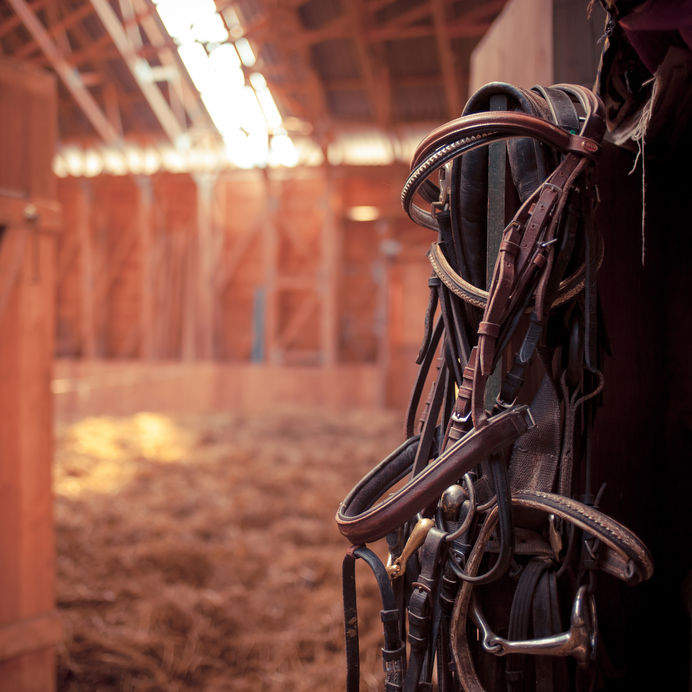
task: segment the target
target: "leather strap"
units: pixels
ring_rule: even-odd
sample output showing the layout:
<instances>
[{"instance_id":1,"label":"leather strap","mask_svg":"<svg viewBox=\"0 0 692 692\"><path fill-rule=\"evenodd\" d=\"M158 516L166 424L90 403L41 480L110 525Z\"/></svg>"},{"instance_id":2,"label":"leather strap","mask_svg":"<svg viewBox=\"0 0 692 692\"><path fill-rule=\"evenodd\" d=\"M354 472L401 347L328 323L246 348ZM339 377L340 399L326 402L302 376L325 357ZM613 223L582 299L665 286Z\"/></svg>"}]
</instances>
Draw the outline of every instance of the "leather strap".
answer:
<instances>
[{"instance_id":1,"label":"leather strap","mask_svg":"<svg viewBox=\"0 0 692 692\"><path fill-rule=\"evenodd\" d=\"M487 455L506 448L534 424L527 406L519 406L492 417L484 428L471 431L452 445L430 464L398 490L376 505L375 501L406 475L412 462L404 453L395 453L382 462L359 482L341 504L336 516L337 525L342 534L354 544L361 544L379 539L434 502L444 489L481 462ZM404 448L410 452L411 444Z\"/></svg>"}]
</instances>

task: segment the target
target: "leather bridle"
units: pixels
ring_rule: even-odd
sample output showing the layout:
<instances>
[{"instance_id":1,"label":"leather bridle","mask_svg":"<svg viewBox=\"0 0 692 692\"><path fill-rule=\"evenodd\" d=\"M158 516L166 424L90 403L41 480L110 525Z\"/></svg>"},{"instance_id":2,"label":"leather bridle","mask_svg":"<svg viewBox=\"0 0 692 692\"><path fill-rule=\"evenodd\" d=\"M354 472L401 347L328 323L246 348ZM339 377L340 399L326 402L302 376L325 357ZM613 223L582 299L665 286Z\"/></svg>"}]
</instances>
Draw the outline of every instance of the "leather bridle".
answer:
<instances>
[{"instance_id":1,"label":"leather bridle","mask_svg":"<svg viewBox=\"0 0 692 692\"><path fill-rule=\"evenodd\" d=\"M576 674L563 662L568 658L577 662L577 689L588 689L597 668L600 645L597 626L596 575L601 571L632 585L651 577L653 565L646 547L632 532L599 510L590 485L590 430L604 380L599 368L598 311L595 276L603 257L603 243L590 222L596 197L591 179L605 129L602 103L588 90L571 84L525 90L495 82L474 93L462 116L431 132L417 147L402 193L402 205L412 220L439 233L428 254L432 272L419 372L406 419L407 440L355 485L339 507L336 519L340 531L353 545L343 565L349 692L358 690L354 560L361 557L374 569L383 599L385 690L430 690L436 665L439 690L552 689ZM485 205L494 203L488 181L488 147L506 142L508 172L503 184L512 201L487 289L478 284L485 251ZM387 567L364 545L386 537L390 555ZM500 96L504 110L488 110ZM568 611L569 625L560 624Z\"/></svg>"}]
</instances>

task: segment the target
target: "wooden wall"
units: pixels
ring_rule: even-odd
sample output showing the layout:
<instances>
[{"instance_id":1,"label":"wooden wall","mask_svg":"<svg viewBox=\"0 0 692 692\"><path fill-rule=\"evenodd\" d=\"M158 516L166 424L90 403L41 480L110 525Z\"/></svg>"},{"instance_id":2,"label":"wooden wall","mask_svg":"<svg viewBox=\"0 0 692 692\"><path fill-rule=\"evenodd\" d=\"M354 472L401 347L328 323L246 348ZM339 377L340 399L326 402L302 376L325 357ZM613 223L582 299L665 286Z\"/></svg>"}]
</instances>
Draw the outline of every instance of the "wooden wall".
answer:
<instances>
[{"instance_id":1,"label":"wooden wall","mask_svg":"<svg viewBox=\"0 0 692 692\"><path fill-rule=\"evenodd\" d=\"M295 367L330 368L337 379L326 386L339 387L344 367L371 367L377 385L353 392L351 404L404 407L415 371L414 359L422 333L429 269L425 253L432 237L407 219L399 204L399 193L407 172L403 166L356 168L315 168L286 171L231 171L214 176L161 173L150 177L65 178L57 184L64 222L59 241L57 265L57 356L61 359L84 359L105 362L142 359L155 362L181 361ZM361 205L376 206L380 216L371 222L350 220L350 208ZM62 368L67 374L57 386L58 396L78 387L65 380L77 375L77 365ZM315 391L316 404L324 399Z\"/></svg>"}]
</instances>

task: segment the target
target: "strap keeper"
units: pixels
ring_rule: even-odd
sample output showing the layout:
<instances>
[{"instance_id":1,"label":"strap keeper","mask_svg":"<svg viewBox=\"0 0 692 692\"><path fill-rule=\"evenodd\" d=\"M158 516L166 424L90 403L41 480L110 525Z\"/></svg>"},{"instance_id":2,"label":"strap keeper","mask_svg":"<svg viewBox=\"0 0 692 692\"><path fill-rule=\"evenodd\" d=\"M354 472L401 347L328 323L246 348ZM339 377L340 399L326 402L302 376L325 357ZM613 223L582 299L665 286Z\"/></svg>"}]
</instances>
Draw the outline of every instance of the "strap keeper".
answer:
<instances>
[{"instance_id":1,"label":"strap keeper","mask_svg":"<svg viewBox=\"0 0 692 692\"><path fill-rule=\"evenodd\" d=\"M512 257L516 256L520 249L520 244L514 242L508 238L501 241L499 248L499 252L504 252Z\"/></svg>"},{"instance_id":2,"label":"strap keeper","mask_svg":"<svg viewBox=\"0 0 692 692\"><path fill-rule=\"evenodd\" d=\"M418 588L424 591L429 594L433 593L432 592L431 588L427 585L419 581L416 581L412 583L412 587L414 588Z\"/></svg>"},{"instance_id":3,"label":"strap keeper","mask_svg":"<svg viewBox=\"0 0 692 692\"><path fill-rule=\"evenodd\" d=\"M491 322L485 321L481 321L479 325L478 332L481 335L486 335L494 338L498 337L500 330L500 325Z\"/></svg>"},{"instance_id":4,"label":"strap keeper","mask_svg":"<svg viewBox=\"0 0 692 692\"><path fill-rule=\"evenodd\" d=\"M399 618L399 609L395 609L391 610L380 610L380 616L383 623L393 622L397 622Z\"/></svg>"},{"instance_id":5,"label":"strap keeper","mask_svg":"<svg viewBox=\"0 0 692 692\"><path fill-rule=\"evenodd\" d=\"M547 258L543 252L538 252L535 256L533 260L534 265L539 268L543 268L547 262Z\"/></svg>"},{"instance_id":6,"label":"strap keeper","mask_svg":"<svg viewBox=\"0 0 692 692\"><path fill-rule=\"evenodd\" d=\"M382 660L385 662L393 661L401 659L405 655L406 649L406 644L402 644L398 649L388 650L384 648L381 649L382 656Z\"/></svg>"}]
</instances>

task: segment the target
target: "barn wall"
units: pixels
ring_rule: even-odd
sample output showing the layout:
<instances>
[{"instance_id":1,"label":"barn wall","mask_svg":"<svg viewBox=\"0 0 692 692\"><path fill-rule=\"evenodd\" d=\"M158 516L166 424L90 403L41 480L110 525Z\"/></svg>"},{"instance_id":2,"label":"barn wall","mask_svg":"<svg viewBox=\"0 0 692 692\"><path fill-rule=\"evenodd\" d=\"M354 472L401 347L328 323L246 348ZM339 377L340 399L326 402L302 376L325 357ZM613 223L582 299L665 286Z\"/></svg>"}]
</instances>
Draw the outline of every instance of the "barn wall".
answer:
<instances>
[{"instance_id":1,"label":"barn wall","mask_svg":"<svg viewBox=\"0 0 692 692\"><path fill-rule=\"evenodd\" d=\"M58 414L73 417L76 410L88 412L90 399L100 411L121 409L116 392L108 383L131 362L130 375L124 380L148 389L152 404L162 397L173 407L173 400L151 390L167 391L175 380L181 409L215 406L255 406L252 400L238 394L246 382L268 382L277 377L296 384L294 390L284 388L285 400L321 404L404 407L415 372L414 360L422 330L429 270L425 253L431 238L405 217L398 199L406 171L400 166L374 168L315 168L286 171L231 171L216 175L159 174L152 176L60 179L57 192L64 209L64 224L58 249L57 353L60 373L55 385ZM217 362L217 376L230 383L221 400L195 368L182 368L171 377L170 363ZM350 209L361 204L377 207L380 217L372 221L351 221ZM338 396L324 394L323 388L341 390ZM136 396L119 392L136 407ZM85 377L89 385L75 383Z\"/></svg>"}]
</instances>

